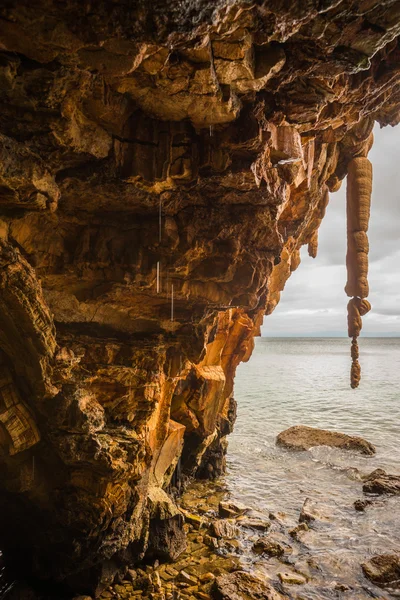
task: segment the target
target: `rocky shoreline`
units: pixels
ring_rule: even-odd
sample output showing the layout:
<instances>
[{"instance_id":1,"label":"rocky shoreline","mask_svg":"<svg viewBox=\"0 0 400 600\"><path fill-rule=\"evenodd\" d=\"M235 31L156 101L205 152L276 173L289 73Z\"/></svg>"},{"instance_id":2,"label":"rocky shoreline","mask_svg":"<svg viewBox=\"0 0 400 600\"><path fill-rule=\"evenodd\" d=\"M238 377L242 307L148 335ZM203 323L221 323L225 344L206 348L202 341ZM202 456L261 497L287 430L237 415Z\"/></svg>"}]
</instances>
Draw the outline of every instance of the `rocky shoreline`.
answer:
<instances>
[{"instance_id":1,"label":"rocky shoreline","mask_svg":"<svg viewBox=\"0 0 400 600\"><path fill-rule=\"evenodd\" d=\"M364 563L360 561L358 582L342 573L328 582L322 566L310 550L314 547L319 535L328 527L335 527L334 518L321 507L317 498L306 497L296 520L283 512L266 512L232 500L223 477L216 480L186 480L186 488L180 496L177 489L171 488L170 492L175 496L182 538L176 542L176 532L158 532L160 548L153 555L149 553L142 562L120 572L113 581L98 597L103 600L313 600L321 597L344 598L362 600L372 597L382 600L400 595L400 554L391 553L369 557ZM371 444L361 438L350 438L343 434L299 426L289 429L278 436L277 444L283 447L285 438L291 438L285 450L289 455L294 451L304 451L308 438L325 442L329 432L332 448L343 442L343 449L362 452ZM387 474L383 469L377 469L368 475L363 475L355 469L364 497L354 502L354 512L364 512L371 506L400 493L400 476ZM9 600L52 600L68 597L56 593L44 594L17 584L9 596ZM76 596L73 600L91 600L92 596ZM168 535L175 540L174 548ZM354 448L354 439L360 448Z\"/></svg>"},{"instance_id":2,"label":"rocky shoreline","mask_svg":"<svg viewBox=\"0 0 400 600\"><path fill-rule=\"evenodd\" d=\"M223 479L215 481L195 481L188 486L177 503L185 520L184 529L187 541L187 548L176 561L162 564L156 561L136 569L129 569L124 576L102 593L100 599L183 600L271 600L319 598L319 590L330 588L331 598L380 598L397 597L400 590L400 555L394 554L373 556L359 565L359 581L351 581L343 575L326 583L320 564L309 551L323 527L335 526L331 515L323 511L315 498L306 498L299 513L297 522L282 512L263 512L230 499ZM351 451L372 454L376 450L367 440L338 433L298 426L281 433L277 439L277 444L293 451L303 451L317 445L329 445ZM377 469L368 475L356 474L365 496L354 503L354 511L363 511L390 496L400 493L400 476L387 474L383 469Z\"/></svg>"},{"instance_id":3,"label":"rocky shoreline","mask_svg":"<svg viewBox=\"0 0 400 600\"><path fill-rule=\"evenodd\" d=\"M175 562L161 564L157 561L134 569L130 569L101 595L100 599L131 600L281 600L285 599L302 600L319 597L318 590L330 587L332 598L360 599L370 597L384 599L399 596L400 555L385 555L373 557L361 564L359 569L360 581L345 581L345 576L329 582L323 581L323 575L317 562L306 550L311 547L320 527L324 527L331 520L329 515L321 513L316 502L310 498L306 499L299 515L298 523L294 524L284 513L263 513L239 503L226 501L227 489L219 482L193 482L180 499L180 508L185 518L184 528L187 539L187 549ZM367 496L363 510L378 498L376 494Z\"/></svg>"}]
</instances>

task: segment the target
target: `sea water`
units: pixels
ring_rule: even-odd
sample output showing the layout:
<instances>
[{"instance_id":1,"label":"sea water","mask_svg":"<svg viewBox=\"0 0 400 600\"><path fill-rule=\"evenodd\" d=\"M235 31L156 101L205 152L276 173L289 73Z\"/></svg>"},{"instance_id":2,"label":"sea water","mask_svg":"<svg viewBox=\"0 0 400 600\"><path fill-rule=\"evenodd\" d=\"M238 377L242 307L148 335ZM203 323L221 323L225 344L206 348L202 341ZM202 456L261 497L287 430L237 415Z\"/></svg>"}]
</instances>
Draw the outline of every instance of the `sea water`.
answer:
<instances>
[{"instance_id":1,"label":"sea water","mask_svg":"<svg viewBox=\"0 0 400 600\"><path fill-rule=\"evenodd\" d=\"M394 596L369 584L363 576L360 565L372 555L400 550L400 497L380 498L363 512L354 510L354 501L363 497L361 477L377 468L382 468L391 473L400 474L400 338L365 338L360 340L361 383L358 389L352 390L349 383L350 360L350 340L343 338L258 338L250 361L239 366L235 382L235 396L238 406L238 414L234 432L230 437L227 459L228 470L224 483L231 497L266 513L283 513L286 523L296 524L305 499L310 497L327 519L314 528L295 559L306 566L312 565L312 581L299 596L310 600L336 597L351 598L389 598ZM278 434L289 427L300 424L362 436L377 447L373 457L326 447L316 447L306 452L295 452L276 447L275 441ZM337 595L337 584L349 585L350 590ZM264 569L268 573L268 560Z\"/></svg>"}]
</instances>

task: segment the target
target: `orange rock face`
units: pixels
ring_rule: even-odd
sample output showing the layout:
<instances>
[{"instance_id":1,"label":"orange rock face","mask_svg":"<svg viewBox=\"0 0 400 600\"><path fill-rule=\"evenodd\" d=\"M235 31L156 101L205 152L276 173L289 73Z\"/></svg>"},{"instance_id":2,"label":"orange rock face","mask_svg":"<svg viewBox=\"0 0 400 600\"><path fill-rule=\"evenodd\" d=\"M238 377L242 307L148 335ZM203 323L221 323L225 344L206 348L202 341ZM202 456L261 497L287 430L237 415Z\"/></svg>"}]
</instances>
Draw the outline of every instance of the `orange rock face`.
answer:
<instances>
[{"instance_id":1,"label":"orange rock face","mask_svg":"<svg viewBox=\"0 0 400 600\"><path fill-rule=\"evenodd\" d=\"M249 359L265 314L273 311L291 273L299 267L301 245L308 245L311 256L317 255L317 235L329 198L349 172L349 334L352 338L353 384L359 377L357 337L367 305L367 230L369 210L370 170L367 158L374 123L397 125L400 105L400 30L397 2L325 1L256 3L213 1L64 2L20 0L0 7L0 534L6 556L24 557L24 569L41 577L66 582L76 590L100 592L122 564L158 554L163 541L163 557L176 556L182 543L181 519L167 493L185 475L215 476L223 469L226 439L235 418L234 377L238 363Z\"/></svg>"}]
</instances>

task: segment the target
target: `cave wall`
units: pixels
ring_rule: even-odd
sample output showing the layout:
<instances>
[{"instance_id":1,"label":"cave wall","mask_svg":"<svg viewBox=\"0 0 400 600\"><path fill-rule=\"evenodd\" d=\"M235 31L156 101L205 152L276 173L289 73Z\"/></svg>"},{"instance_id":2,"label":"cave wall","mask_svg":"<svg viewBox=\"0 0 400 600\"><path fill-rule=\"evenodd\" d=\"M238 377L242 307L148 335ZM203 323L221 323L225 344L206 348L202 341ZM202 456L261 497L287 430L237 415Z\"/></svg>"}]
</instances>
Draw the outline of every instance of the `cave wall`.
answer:
<instances>
[{"instance_id":1,"label":"cave wall","mask_svg":"<svg viewBox=\"0 0 400 600\"><path fill-rule=\"evenodd\" d=\"M119 566L157 552L157 537L169 531L166 553L173 557L185 543L180 533L182 518L167 492L177 468L187 475L215 476L223 467L227 436L234 420L233 380L238 363L249 359L264 316L274 310L289 275L299 266L301 245L308 244L310 256L317 256L318 232L331 192L338 190L353 160L368 155L374 123L397 125L400 105L400 2L363 0L240 2L113 2L37 1L0 2L0 483L1 488L0 537L7 556L24 560L25 568L39 577L68 582L76 589L98 591L111 579Z\"/></svg>"}]
</instances>

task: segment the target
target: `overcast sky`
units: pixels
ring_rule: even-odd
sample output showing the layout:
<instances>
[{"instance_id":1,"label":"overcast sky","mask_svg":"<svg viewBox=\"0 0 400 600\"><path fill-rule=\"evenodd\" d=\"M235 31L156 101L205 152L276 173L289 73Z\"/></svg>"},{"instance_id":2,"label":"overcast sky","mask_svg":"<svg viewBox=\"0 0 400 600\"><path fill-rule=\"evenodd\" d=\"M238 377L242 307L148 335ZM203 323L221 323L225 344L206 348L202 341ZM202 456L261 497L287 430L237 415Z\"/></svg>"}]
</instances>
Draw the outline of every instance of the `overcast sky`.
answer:
<instances>
[{"instance_id":1,"label":"overcast sky","mask_svg":"<svg viewBox=\"0 0 400 600\"><path fill-rule=\"evenodd\" d=\"M292 274L281 295L281 300L273 314L264 319L263 336L347 336L346 308L348 299L344 291L346 280L345 258L346 254L345 192L346 186L345 180L340 190L330 196L329 206L319 231L319 248L316 260L308 257L306 245L302 249L302 261L296 272ZM375 141L369 157L373 165L374 175L370 227L369 231L370 251L369 283L372 311L363 318L363 336L400 336L400 127L380 129L377 125L374 132Z\"/></svg>"}]
</instances>

